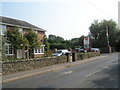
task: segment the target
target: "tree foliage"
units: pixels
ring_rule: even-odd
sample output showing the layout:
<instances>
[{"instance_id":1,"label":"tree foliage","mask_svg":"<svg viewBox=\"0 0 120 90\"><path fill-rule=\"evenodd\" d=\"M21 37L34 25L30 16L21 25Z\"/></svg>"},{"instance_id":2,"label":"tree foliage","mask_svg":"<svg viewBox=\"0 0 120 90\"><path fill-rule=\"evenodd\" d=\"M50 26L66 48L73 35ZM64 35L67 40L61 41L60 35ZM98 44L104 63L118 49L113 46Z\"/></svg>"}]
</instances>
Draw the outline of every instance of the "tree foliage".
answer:
<instances>
[{"instance_id":1,"label":"tree foliage","mask_svg":"<svg viewBox=\"0 0 120 90\"><path fill-rule=\"evenodd\" d=\"M91 25L89 28L90 30L91 35L90 35L92 39L92 46L95 47L106 47L107 45L107 41L106 30L108 29L109 38L110 46L115 47L117 42L116 41L117 38L116 35L118 32L118 28L116 22L112 20L104 20L100 22L97 20L95 20Z\"/></svg>"},{"instance_id":2,"label":"tree foliage","mask_svg":"<svg viewBox=\"0 0 120 90\"><path fill-rule=\"evenodd\" d=\"M22 35L19 31L17 27L16 27L12 30L7 30L6 34L7 38L7 42L11 44L12 44L15 49L22 49L26 47L26 46L32 49L35 48L41 47L39 46L41 45L36 33L31 30L27 31L29 32L24 35Z\"/></svg>"},{"instance_id":3,"label":"tree foliage","mask_svg":"<svg viewBox=\"0 0 120 90\"><path fill-rule=\"evenodd\" d=\"M73 48L73 49L77 47L79 47L83 45L83 40L84 36L82 34L82 36L78 38L74 38L70 40L63 40L65 39L59 36L51 35L49 35L48 38L47 43L48 41L51 51L53 49L57 49L55 48L60 49L66 49Z\"/></svg>"},{"instance_id":4,"label":"tree foliage","mask_svg":"<svg viewBox=\"0 0 120 90\"><path fill-rule=\"evenodd\" d=\"M71 41L73 44L73 48L74 48L78 47L83 46L83 40L85 36L84 35L80 36L82 37L76 38L71 39Z\"/></svg>"},{"instance_id":5,"label":"tree foliage","mask_svg":"<svg viewBox=\"0 0 120 90\"><path fill-rule=\"evenodd\" d=\"M37 35L33 30L29 30L27 34L25 34L25 36L27 39L29 43L29 48L33 49L34 48L39 48L40 46L41 45Z\"/></svg>"},{"instance_id":6,"label":"tree foliage","mask_svg":"<svg viewBox=\"0 0 120 90\"><path fill-rule=\"evenodd\" d=\"M21 49L26 47L24 46L30 46L28 44L28 40L19 32L17 27L16 27L12 30L7 30L6 34L7 38L7 42L11 44L12 44L15 49Z\"/></svg>"},{"instance_id":7,"label":"tree foliage","mask_svg":"<svg viewBox=\"0 0 120 90\"><path fill-rule=\"evenodd\" d=\"M44 39L45 51L49 51L50 49L50 42L49 44L48 39L45 34Z\"/></svg>"},{"instance_id":8,"label":"tree foliage","mask_svg":"<svg viewBox=\"0 0 120 90\"><path fill-rule=\"evenodd\" d=\"M49 35L48 39L49 37L48 41L51 43L60 43L65 40L62 38L63 37L53 35Z\"/></svg>"}]
</instances>

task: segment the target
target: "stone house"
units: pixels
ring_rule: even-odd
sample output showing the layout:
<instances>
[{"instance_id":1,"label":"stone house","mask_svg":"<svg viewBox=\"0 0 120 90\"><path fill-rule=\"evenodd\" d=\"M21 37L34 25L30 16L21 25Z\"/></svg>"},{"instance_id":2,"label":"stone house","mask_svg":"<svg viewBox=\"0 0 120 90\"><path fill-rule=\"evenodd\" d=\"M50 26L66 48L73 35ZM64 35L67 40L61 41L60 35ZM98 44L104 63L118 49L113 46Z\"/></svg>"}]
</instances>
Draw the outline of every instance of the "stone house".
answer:
<instances>
[{"instance_id":1,"label":"stone house","mask_svg":"<svg viewBox=\"0 0 120 90\"><path fill-rule=\"evenodd\" d=\"M0 35L3 36L4 36L6 31L9 30L11 30L15 28L16 27L18 27L20 33L23 35L29 30L32 29L37 35L40 42L42 43L41 47L42 48L34 49L32 55L30 56L29 52L25 50L21 49L18 49L16 53L15 52L13 46L9 43L5 43L6 48L5 51L5 55L8 57L23 58L29 57L28 56L33 58L35 57L39 57L43 55L44 55L44 46L46 45L43 45L43 40L44 42L43 38L45 34L46 31L43 29L29 23L25 21L20 20L7 17L0 16Z\"/></svg>"}]
</instances>

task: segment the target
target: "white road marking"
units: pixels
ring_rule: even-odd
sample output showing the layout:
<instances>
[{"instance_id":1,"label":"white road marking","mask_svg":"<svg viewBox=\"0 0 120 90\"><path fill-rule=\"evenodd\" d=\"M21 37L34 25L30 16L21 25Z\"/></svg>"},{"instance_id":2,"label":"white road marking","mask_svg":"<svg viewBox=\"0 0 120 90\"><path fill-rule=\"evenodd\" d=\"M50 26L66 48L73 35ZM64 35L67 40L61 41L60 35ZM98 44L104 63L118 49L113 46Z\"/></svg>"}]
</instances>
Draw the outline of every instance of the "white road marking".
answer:
<instances>
[{"instance_id":1,"label":"white road marking","mask_svg":"<svg viewBox=\"0 0 120 90\"><path fill-rule=\"evenodd\" d=\"M88 77L96 73L101 71L103 69L100 69L96 71L88 74L83 77Z\"/></svg>"},{"instance_id":2,"label":"white road marking","mask_svg":"<svg viewBox=\"0 0 120 90\"><path fill-rule=\"evenodd\" d=\"M103 69L107 68L109 67L103 67Z\"/></svg>"},{"instance_id":3,"label":"white road marking","mask_svg":"<svg viewBox=\"0 0 120 90\"><path fill-rule=\"evenodd\" d=\"M70 74L73 72L71 71L66 71L68 72L64 72L63 75Z\"/></svg>"},{"instance_id":4,"label":"white road marking","mask_svg":"<svg viewBox=\"0 0 120 90\"><path fill-rule=\"evenodd\" d=\"M109 68L110 67L103 67L103 68L96 71L88 74L83 77L88 77L96 73L101 71L101 70Z\"/></svg>"}]
</instances>

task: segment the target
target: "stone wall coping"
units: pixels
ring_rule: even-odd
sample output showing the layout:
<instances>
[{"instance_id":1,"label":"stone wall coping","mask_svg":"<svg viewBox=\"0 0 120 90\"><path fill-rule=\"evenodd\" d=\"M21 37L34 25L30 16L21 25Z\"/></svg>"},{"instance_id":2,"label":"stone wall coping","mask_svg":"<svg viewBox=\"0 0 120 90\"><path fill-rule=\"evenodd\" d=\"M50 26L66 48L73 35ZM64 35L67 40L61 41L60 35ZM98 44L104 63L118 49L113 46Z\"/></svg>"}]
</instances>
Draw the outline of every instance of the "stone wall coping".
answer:
<instances>
[{"instance_id":1,"label":"stone wall coping","mask_svg":"<svg viewBox=\"0 0 120 90\"><path fill-rule=\"evenodd\" d=\"M62 57L63 56L58 57L54 56L56 57L50 57L38 58L25 59L17 60L13 60L9 61L11 60L1 61L0 63L11 63L20 62L33 61L38 61L48 59L53 59Z\"/></svg>"}]
</instances>

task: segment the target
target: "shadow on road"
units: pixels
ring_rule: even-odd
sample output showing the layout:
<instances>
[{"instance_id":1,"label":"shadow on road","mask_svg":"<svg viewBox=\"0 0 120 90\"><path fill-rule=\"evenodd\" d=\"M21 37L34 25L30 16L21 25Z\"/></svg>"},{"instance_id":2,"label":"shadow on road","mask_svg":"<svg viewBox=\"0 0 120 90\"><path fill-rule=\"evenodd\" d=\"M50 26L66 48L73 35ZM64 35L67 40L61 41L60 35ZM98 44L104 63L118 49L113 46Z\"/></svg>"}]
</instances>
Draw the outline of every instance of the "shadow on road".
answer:
<instances>
[{"instance_id":1,"label":"shadow on road","mask_svg":"<svg viewBox=\"0 0 120 90\"><path fill-rule=\"evenodd\" d=\"M102 78L97 78L95 77L92 81L91 78L89 81L93 83L95 88L120 88L120 55L118 55L118 59L116 62L116 60L108 67L110 68L106 68L101 71L102 72L96 73L96 76L101 77ZM102 75L104 76L101 76Z\"/></svg>"}]
</instances>

